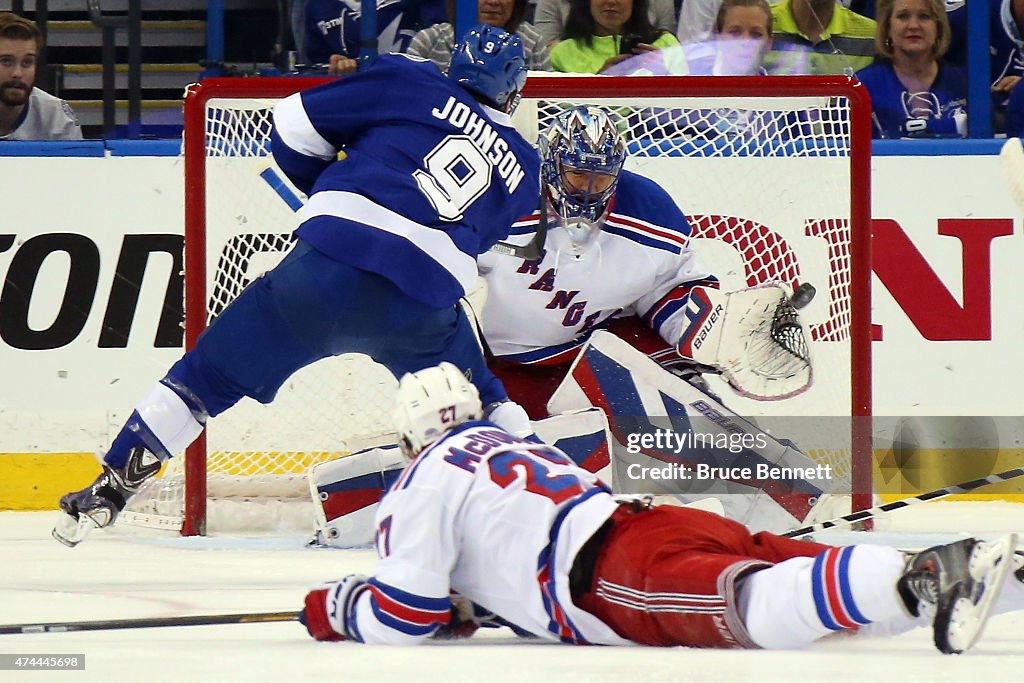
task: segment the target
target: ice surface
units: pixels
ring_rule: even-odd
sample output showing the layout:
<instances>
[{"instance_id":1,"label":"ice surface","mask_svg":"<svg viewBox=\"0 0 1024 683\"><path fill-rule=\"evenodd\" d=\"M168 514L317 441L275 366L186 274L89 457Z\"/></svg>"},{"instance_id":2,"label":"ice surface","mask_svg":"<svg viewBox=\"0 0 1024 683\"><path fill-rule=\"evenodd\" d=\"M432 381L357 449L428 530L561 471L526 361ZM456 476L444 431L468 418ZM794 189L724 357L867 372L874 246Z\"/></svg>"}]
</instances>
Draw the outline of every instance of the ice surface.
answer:
<instances>
[{"instance_id":1,"label":"ice surface","mask_svg":"<svg viewBox=\"0 0 1024 683\"><path fill-rule=\"evenodd\" d=\"M321 643L311 640L298 622L0 636L0 654L85 654L85 672L0 672L0 681L330 681L346 683L411 683L421 681L489 683L526 682L701 683L827 681L917 682L970 681L992 682L1016 679L1024 668L1024 613L995 616L978 646L963 657L943 656L932 647L930 631L921 630L890 639L843 637L821 642L802 652L722 651L683 649L584 647L529 643L502 629L459 643L434 643L418 648L382 648L349 643ZM55 513L0 513L0 621L4 624L245 612L298 610L309 586L353 572L371 573L375 560L371 551L310 550L300 537L182 539L97 532L75 549L66 548L49 537ZM830 543L879 542L908 548L921 547L971 534L986 535L1007 531L1024 532L1024 505L1005 503L937 503L909 507L881 524L875 533L830 532L817 538Z\"/></svg>"}]
</instances>

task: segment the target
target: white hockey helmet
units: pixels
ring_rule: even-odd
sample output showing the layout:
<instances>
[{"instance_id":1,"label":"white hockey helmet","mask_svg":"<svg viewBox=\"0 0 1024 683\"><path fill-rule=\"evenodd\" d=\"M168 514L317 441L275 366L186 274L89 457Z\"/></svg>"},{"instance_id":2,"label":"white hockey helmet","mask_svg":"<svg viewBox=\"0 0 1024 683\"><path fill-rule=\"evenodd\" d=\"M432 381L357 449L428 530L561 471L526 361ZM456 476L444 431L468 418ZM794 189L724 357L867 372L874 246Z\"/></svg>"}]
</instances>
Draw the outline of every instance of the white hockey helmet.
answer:
<instances>
[{"instance_id":1,"label":"white hockey helmet","mask_svg":"<svg viewBox=\"0 0 1024 683\"><path fill-rule=\"evenodd\" d=\"M444 361L440 365L404 375L400 380L397 396L397 405L394 417L394 425L399 435L399 443L404 454L411 459L449 430L467 421L481 419L484 414L477 389L455 365Z\"/></svg>"}]
</instances>

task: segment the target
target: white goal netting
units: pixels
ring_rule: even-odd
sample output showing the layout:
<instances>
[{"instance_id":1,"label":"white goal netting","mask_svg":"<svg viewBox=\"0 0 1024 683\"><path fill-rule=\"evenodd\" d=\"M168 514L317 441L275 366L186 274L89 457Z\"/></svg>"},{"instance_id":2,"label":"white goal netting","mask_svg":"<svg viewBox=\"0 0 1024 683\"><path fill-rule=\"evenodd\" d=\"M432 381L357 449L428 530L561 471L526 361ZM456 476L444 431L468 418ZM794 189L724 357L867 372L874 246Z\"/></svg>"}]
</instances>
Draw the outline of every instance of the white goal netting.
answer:
<instances>
[{"instance_id":1,"label":"white goal netting","mask_svg":"<svg viewBox=\"0 0 1024 683\"><path fill-rule=\"evenodd\" d=\"M813 284L819 293L804 313L811 332L816 379L810 391L782 402L756 402L719 388L728 405L742 415L850 416L867 413L871 386L856 378L865 371L869 349L863 329L868 281L860 259L867 258L858 219L866 220L865 196L868 143L854 141L853 111L861 105L841 79L532 78L515 116L517 127L531 140L553 115L567 106L588 103L609 107L623 120L630 151L627 167L663 185L691 221L699 257L719 276L726 291L771 281ZM311 527L305 471L315 463L389 440L395 378L365 356L332 358L304 369L289 380L270 407L248 400L209 422L205 452L191 452L189 457L205 457L208 491L195 505L208 507L208 531ZM198 289L206 293L185 305L201 306L207 320L223 309L249 281L278 261L289 247L298 203L305 200L286 182L269 157L270 111L279 96L303 83L300 79L248 79L246 85L219 78L195 90L186 106L186 144L200 157L188 167L187 193L201 192L206 205L187 219L186 249L202 240L205 277ZM135 500L123 520L176 529L182 527L185 496L183 458L174 458L161 478ZM859 455L846 421L845 436L805 448L852 482L855 468L870 467L870 451ZM203 114L188 119L189 105Z\"/></svg>"}]
</instances>

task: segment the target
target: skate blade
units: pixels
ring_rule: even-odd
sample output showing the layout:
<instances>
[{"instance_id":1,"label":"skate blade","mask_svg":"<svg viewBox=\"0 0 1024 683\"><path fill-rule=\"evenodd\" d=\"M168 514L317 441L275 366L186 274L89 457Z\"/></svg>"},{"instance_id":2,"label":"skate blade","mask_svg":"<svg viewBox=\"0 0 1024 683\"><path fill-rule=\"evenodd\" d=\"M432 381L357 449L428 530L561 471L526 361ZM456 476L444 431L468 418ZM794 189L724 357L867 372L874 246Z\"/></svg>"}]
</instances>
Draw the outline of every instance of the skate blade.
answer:
<instances>
[{"instance_id":1,"label":"skate blade","mask_svg":"<svg viewBox=\"0 0 1024 683\"><path fill-rule=\"evenodd\" d=\"M947 654L959 654L971 648L981 637L992 609L1002 588L1006 573L1015 567L1013 559L1017 541L1017 534L1009 534L997 540L980 544L972 553L970 560L970 570L972 575L982 586L982 594L976 603L969 597L960 597L954 606L947 632L945 647L939 646L940 650Z\"/></svg>"},{"instance_id":2,"label":"skate blade","mask_svg":"<svg viewBox=\"0 0 1024 683\"><path fill-rule=\"evenodd\" d=\"M94 521L85 515L81 515L77 518L62 512L52 531L53 538L68 547L74 547L80 543L97 526Z\"/></svg>"}]
</instances>

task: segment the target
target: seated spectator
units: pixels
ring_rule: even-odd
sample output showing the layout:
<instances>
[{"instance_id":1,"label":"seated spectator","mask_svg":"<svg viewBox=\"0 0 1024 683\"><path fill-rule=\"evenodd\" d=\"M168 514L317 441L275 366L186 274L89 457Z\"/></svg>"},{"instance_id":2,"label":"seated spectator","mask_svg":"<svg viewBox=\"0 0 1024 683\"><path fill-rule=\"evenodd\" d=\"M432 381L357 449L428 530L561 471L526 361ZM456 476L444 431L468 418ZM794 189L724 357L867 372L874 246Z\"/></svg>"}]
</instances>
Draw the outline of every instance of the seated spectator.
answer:
<instances>
[{"instance_id":1,"label":"seated spectator","mask_svg":"<svg viewBox=\"0 0 1024 683\"><path fill-rule=\"evenodd\" d=\"M764 74L765 70L762 64L772 47L772 12L767 0L723 0L715 17L714 36L718 45L719 58L716 64L715 75L747 75Z\"/></svg>"},{"instance_id":2,"label":"seated spectator","mask_svg":"<svg viewBox=\"0 0 1024 683\"><path fill-rule=\"evenodd\" d=\"M768 72L776 74L800 74L833 75L849 74L870 64L874 49L875 21L857 14L832 0L782 0L771 5L773 16L773 49L768 59Z\"/></svg>"},{"instance_id":3,"label":"seated spectator","mask_svg":"<svg viewBox=\"0 0 1024 683\"><path fill-rule=\"evenodd\" d=\"M986 0L989 4L990 73L995 130L1001 130L1001 118L1006 108L1011 91L1024 74L1024 0ZM950 27L950 46L943 58L944 63L967 67L968 15L966 0L946 0L945 7ZM863 4L863 14L874 18L876 11L875 0L866 0Z\"/></svg>"},{"instance_id":4,"label":"seated spectator","mask_svg":"<svg viewBox=\"0 0 1024 683\"><path fill-rule=\"evenodd\" d=\"M564 39L551 49L550 57L552 66L558 71L576 73L602 73L611 67L637 55L677 45L678 41L670 31L653 27L648 17L647 0L572 0L563 35Z\"/></svg>"},{"instance_id":5,"label":"seated spectator","mask_svg":"<svg viewBox=\"0 0 1024 683\"><path fill-rule=\"evenodd\" d=\"M328 74L337 75L354 72L358 65L357 59L359 55L361 6L360 0L307 0L305 10L305 37L302 48L308 64L328 64ZM413 35L421 29L446 20L444 0L377 0L378 54L405 51Z\"/></svg>"},{"instance_id":6,"label":"seated spectator","mask_svg":"<svg viewBox=\"0 0 1024 683\"><path fill-rule=\"evenodd\" d=\"M990 15L990 64L993 102L996 121L995 129L1000 129L999 120L1004 115L1009 117L1009 102L1011 95L1024 74L1024 0L991 0ZM958 13L966 14L966 7Z\"/></svg>"},{"instance_id":7,"label":"seated spectator","mask_svg":"<svg viewBox=\"0 0 1024 683\"><path fill-rule=\"evenodd\" d=\"M682 45L704 42L712 38L721 4L721 0L685 0L679 9L676 33L677 38Z\"/></svg>"},{"instance_id":8,"label":"seated spectator","mask_svg":"<svg viewBox=\"0 0 1024 683\"><path fill-rule=\"evenodd\" d=\"M772 45L772 13L767 0L724 0L720 5L711 36L702 42L683 44L644 54L609 68L604 73L614 75L764 75L766 72L762 64Z\"/></svg>"},{"instance_id":9,"label":"seated spectator","mask_svg":"<svg viewBox=\"0 0 1024 683\"><path fill-rule=\"evenodd\" d=\"M879 56L875 63L857 72L857 76L868 89L872 102L875 138L933 137L962 137L966 135L967 114L965 110L967 89L966 76L962 68L942 63L941 59L950 44L950 30L942 0L879 0L878 5L878 24L876 36L876 46Z\"/></svg>"},{"instance_id":10,"label":"seated spectator","mask_svg":"<svg viewBox=\"0 0 1024 683\"><path fill-rule=\"evenodd\" d=\"M549 50L563 38L564 30L571 6L571 0L538 0L536 5L533 23L541 35L542 44L547 46ZM647 13L650 23L656 28L671 32L675 30L676 24L676 8L673 0L649 0Z\"/></svg>"},{"instance_id":11,"label":"seated spectator","mask_svg":"<svg viewBox=\"0 0 1024 683\"><path fill-rule=\"evenodd\" d=\"M530 70L539 70L550 71L551 67L546 47L540 40L540 35L531 24L523 20L527 7L527 0L478 0L478 18L480 22L503 28L510 33L517 33L522 40L527 66ZM447 0L447 8L449 21L431 26L420 31L414 35L407 49L407 53L431 60L443 71L447 71L451 58L455 38L454 29L455 0Z\"/></svg>"},{"instance_id":12,"label":"seated spectator","mask_svg":"<svg viewBox=\"0 0 1024 683\"><path fill-rule=\"evenodd\" d=\"M1024 137L1024 86L1018 85L1011 92L1006 111L1005 122L1005 130L1007 137Z\"/></svg>"},{"instance_id":13,"label":"seated spectator","mask_svg":"<svg viewBox=\"0 0 1024 683\"><path fill-rule=\"evenodd\" d=\"M38 55L43 48L42 36L36 24L12 13L0 13L0 139L11 140L82 140L82 133L74 112L65 101L34 87Z\"/></svg>"}]
</instances>

